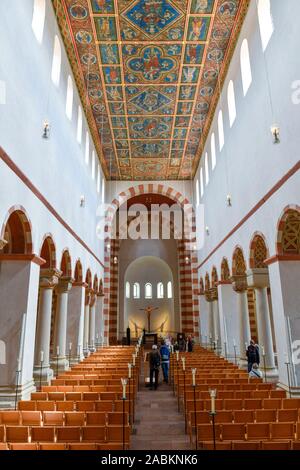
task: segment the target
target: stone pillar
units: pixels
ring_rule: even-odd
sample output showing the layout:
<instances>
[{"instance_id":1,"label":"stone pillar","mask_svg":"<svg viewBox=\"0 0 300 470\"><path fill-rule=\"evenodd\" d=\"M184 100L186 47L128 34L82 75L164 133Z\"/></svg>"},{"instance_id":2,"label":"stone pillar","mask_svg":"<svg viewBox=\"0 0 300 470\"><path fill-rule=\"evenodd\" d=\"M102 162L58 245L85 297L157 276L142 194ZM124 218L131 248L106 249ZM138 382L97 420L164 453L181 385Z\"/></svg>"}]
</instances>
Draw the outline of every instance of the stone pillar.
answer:
<instances>
[{"instance_id":1,"label":"stone pillar","mask_svg":"<svg viewBox=\"0 0 300 470\"><path fill-rule=\"evenodd\" d=\"M208 343L210 347L213 346L214 337L215 337L214 323L214 319L213 304L210 291L206 291L205 294L205 298L207 303L208 311Z\"/></svg>"},{"instance_id":2,"label":"stone pillar","mask_svg":"<svg viewBox=\"0 0 300 470\"><path fill-rule=\"evenodd\" d=\"M36 332L35 351L34 376L36 385L39 386L40 382L44 385L48 385L53 377L53 371L50 367L50 345L51 325L52 307L53 289L57 286L61 272L54 269L41 269L40 280L39 301ZM41 364L41 351L43 351L43 364Z\"/></svg>"},{"instance_id":3,"label":"stone pillar","mask_svg":"<svg viewBox=\"0 0 300 470\"><path fill-rule=\"evenodd\" d=\"M83 351L83 343L84 321L85 295L85 291L87 284L83 282L74 282L68 297L68 311L67 334L67 345L72 344L72 364L82 360L84 358Z\"/></svg>"},{"instance_id":4,"label":"stone pillar","mask_svg":"<svg viewBox=\"0 0 300 470\"><path fill-rule=\"evenodd\" d=\"M90 352L88 347L89 343L89 308L90 303L91 291L88 287L85 292L85 297L84 318L84 323L83 348L83 352L85 357L89 356Z\"/></svg>"},{"instance_id":5,"label":"stone pillar","mask_svg":"<svg viewBox=\"0 0 300 470\"><path fill-rule=\"evenodd\" d=\"M95 322L95 323L96 346L98 347L103 344L101 343L103 342L102 338L104 338L104 330L103 309L103 300L104 296L100 291L97 295L96 307Z\"/></svg>"},{"instance_id":6,"label":"stone pillar","mask_svg":"<svg viewBox=\"0 0 300 470\"><path fill-rule=\"evenodd\" d=\"M95 317L96 305L97 297L94 291L91 292L89 307L89 338L88 343L90 352L95 352Z\"/></svg>"},{"instance_id":7,"label":"stone pillar","mask_svg":"<svg viewBox=\"0 0 300 470\"><path fill-rule=\"evenodd\" d=\"M246 354L246 342L248 346L250 343L251 335L249 315L248 305L247 290L248 289L246 276L242 275L236 275L232 277L233 288L236 293L237 305L237 309L239 328L239 336L238 340L240 353L240 357L242 365L247 361Z\"/></svg>"},{"instance_id":8,"label":"stone pillar","mask_svg":"<svg viewBox=\"0 0 300 470\"><path fill-rule=\"evenodd\" d=\"M278 362L279 382L281 386L287 388L288 384L288 378L286 361L290 363L289 369L291 386L296 387L300 387L300 367L299 354L300 320L299 316L300 296L299 282L300 276L300 255L277 255L264 262L268 267L270 283L274 326Z\"/></svg>"},{"instance_id":9,"label":"stone pillar","mask_svg":"<svg viewBox=\"0 0 300 470\"><path fill-rule=\"evenodd\" d=\"M1 351L0 364L0 402L7 407L14 406L16 391L17 377L16 370L20 370L18 377L18 399L27 400L35 389L33 377L34 355L37 309L40 272L40 268L46 261L34 255L0 254L0 347Z\"/></svg>"},{"instance_id":10,"label":"stone pillar","mask_svg":"<svg viewBox=\"0 0 300 470\"><path fill-rule=\"evenodd\" d=\"M252 269L247 272L248 286L255 288L256 308L256 315L258 335L258 340L260 348L261 362L260 366L264 367L262 352L262 347L264 348L265 354L265 363L268 375L273 377L277 377L278 373L275 366L272 333L267 289L269 286L269 281L268 268L264 268L260 269Z\"/></svg>"},{"instance_id":11,"label":"stone pillar","mask_svg":"<svg viewBox=\"0 0 300 470\"><path fill-rule=\"evenodd\" d=\"M236 308L236 295L232 288L232 284L229 280L227 281L220 281L218 284L218 289L219 309L221 328L221 337L223 331L223 338L224 353L225 351L225 347L224 343L226 340L226 348L227 356L234 359L234 341L237 342L239 338L239 326L237 321ZM236 352L239 354L239 351Z\"/></svg>"},{"instance_id":12,"label":"stone pillar","mask_svg":"<svg viewBox=\"0 0 300 470\"><path fill-rule=\"evenodd\" d=\"M214 331L214 335L213 340L217 343L217 347L220 348L221 346L220 339L221 341L220 324L219 312L218 299L218 294L217 287L213 287L210 291L210 295L212 303L213 319Z\"/></svg>"},{"instance_id":13,"label":"stone pillar","mask_svg":"<svg viewBox=\"0 0 300 470\"><path fill-rule=\"evenodd\" d=\"M66 355L67 324L68 304L68 294L72 287L73 278L68 277L64 277L60 279L60 280L56 289L57 295L57 302L55 322L54 346L53 353L54 357L52 361L52 366L57 369L57 363L59 371L68 370L69 364ZM57 359L57 348L59 347L58 362Z\"/></svg>"}]
</instances>

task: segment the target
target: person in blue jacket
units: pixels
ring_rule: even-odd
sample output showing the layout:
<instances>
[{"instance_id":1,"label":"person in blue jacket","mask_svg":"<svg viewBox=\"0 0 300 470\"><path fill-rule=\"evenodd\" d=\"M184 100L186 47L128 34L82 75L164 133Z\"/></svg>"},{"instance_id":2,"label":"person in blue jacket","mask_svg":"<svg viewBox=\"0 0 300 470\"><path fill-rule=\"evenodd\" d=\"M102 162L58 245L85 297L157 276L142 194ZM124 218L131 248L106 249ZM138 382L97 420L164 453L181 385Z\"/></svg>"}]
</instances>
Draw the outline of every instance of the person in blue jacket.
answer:
<instances>
[{"instance_id":1,"label":"person in blue jacket","mask_svg":"<svg viewBox=\"0 0 300 470\"><path fill-rule=\"evenodd\" d=\"M166 383L168 383L169 363L170 357L170 351L169 347L165 344L163 344L160 349L161 361L161 365L163 373L164 381Z\"/></svg>"}]
</instances>

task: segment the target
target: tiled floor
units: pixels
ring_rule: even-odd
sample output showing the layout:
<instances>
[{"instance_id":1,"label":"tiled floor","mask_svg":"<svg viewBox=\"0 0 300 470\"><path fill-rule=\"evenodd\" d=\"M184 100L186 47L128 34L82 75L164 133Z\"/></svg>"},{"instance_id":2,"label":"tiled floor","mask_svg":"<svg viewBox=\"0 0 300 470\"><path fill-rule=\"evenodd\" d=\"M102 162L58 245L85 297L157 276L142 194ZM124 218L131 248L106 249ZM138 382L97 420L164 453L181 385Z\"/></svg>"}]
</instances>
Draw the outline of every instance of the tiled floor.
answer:
<instances>
[{"instance_id":1,"label":"tiled floor","mask_svg":"<svg viewBox=\"0 0 300 470\"><path fill-rule=\"evenodd\" d=\"M190 450L189 438L185 433L185 427L183 412L178 413L177 406L177 400L174 396L172 387L161 383L157 391L153 391L143 386L144 380L142 376L140 390L137 397L135 418L134 433L131 439L131 449L136 450Z\"/></svg>"}]
</instances>

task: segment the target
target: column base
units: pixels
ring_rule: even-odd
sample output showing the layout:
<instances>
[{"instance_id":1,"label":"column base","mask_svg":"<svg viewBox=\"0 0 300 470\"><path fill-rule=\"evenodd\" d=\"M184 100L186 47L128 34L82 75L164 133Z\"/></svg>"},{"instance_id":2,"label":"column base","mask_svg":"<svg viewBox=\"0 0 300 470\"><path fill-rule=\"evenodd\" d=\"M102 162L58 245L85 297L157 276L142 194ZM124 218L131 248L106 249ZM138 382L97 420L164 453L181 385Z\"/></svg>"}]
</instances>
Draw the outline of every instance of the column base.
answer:
<instances>
[{"instance_id":1,"label":"column base","mask_svg":"<svg viewBox=\"0 0 300 470\"><path fill-rule=\"evenodd\" d=\"M91 354L92 353L96 352L96 350L95 346L89 346L89 350Z\"/></svg>"},{"instance_id":2,"label":"column base","mask_svg":"<svg viewBox=\"0 0 300 470\"><path fill-rule=\"evenodd\" d=\"M277 382L279 381L279 373L277 368L266 368L266 375L267 379L271 379L268 381ZM261 366L260 365L260 369L263 374L263 377L265 377L265 372L263 367Z\"/></svg>"},{"instance_id":3,"label":"column base","mask_svg":"<svg viewBox=\"0 0 300 470\"><path fill-rule=\"evenodd\" d=\"M85 359L86 358L90 356L90 350L88 349L83 349L83 354Z\"/></svg>"},{"instance_id":4,"label":"column base","mask_svg":"<svg viewBox=\"0 0 300 470\"><path fill-rule=\"evenodd\" d=\"M50 367L50 365L43 366L41 371L41 367L35 364L34 368L33 375L36 387L39 388L40 386L49 385L54 376L54 372L53 371Z\"/></svg>"},{"instance_id":5,"label":"column base","mask_svg":"<svg viewBox=\"0 0 300 470\"><path fill-rule=\"evenodd\" d=\"M247 370L248 370L248 364L247 360L242 358L238 358L237 362L240 369Z\"/></svg>"},{"instance_id":6,"label":"column base","mask_svg":"<svg viewBox=\"0 0 300 470\"><path fill-rule=\"evenodd\" d=\"M64 371L69 370L69 363L66 357L61 357L57 359L59 360L53 359L51 362L51 366L53 370L55 377L57 374L57 370L58 372L58 373Z\"/></svg>"},{"instance_id":7,"label":"column base","mask_svg":"<svg viewBox=\"0 0 300 470\"><path fill-rule=\"evenodd\" d=\"M9 386L1 385L0 388L0 408L8 408L15 409L16 393L16 386L14 385ZM35 392L36 388L33 380L32 380L24 384L19 385L17 395L17 401L24 400L29 400L31 397L31 393Z\"/></svg>"}]
</instances>

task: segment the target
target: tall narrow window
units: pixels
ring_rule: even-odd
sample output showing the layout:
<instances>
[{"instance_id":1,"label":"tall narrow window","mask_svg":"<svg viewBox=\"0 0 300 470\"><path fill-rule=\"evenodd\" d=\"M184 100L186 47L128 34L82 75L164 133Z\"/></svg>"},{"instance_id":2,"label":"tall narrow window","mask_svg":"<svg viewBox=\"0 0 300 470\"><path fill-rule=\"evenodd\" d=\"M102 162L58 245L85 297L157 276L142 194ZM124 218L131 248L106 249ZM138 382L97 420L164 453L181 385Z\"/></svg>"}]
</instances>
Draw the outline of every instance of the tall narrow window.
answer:
<instances>
[{"instance_id":1,"label":"tall narrow window","mask_svg":"<svg viewBox=\"0 0 300 470\"><path fill-rule=\"evenodd\" d=\"M73 84L71 76L69 74L68 78L67 87L66 110L66 114L69 120L72 120L73 102Z\"/></svg>"},{"instance_id":2,"label":"tall narrow window","mask_svg":"<svg viewBox=\"0 0 300 470\"><path fill-rule=\"evenodd\" d=\"M163 299L164 297L164 286L162 282L159 282L157 285L157 298L159 299Z\"/></svg>"},{"instance_id":3,"label":"tall narrow window","mask_svg":"<svg viewBox=\"0 0 300 470\"><path fill-rule=\"evenodd\" d=\"M197 178L196 185L196 189L195 187L196 195L196 205L199 206L200 202L200 198L199 185L199 181Z\"/></svg>"},{"instance_id":4,"label":"tall narrow window","mask_svg":"<svg viewBox=\"0 0 300 470\"><path fill-rule=\"evenodd\" d=\"M92 178L95 179L95 168L96 162L95 153L96 152L92 151Z\"/></svg>"},{"instance_id":5,"label":"tall narrow window","mask_svg":"<svg viewBox=\"0 0 300 470\"><path fill-rule=\"evenodd\" d=\"M173 297L172 288L172 283L170 280L167 285L167 295L168 299L171 299Z\"/></svg>"},{"instance_id":6,"label":"tall narrow window","mask_svg":"<svg viewBox=\"0 0 300 470\"><path fill-rule=\"evenodd\" d=\"M61 45L58 37L56 34L54 41L54 49L53 53L52 70L51 77L54 84L57 86L59 85L61 68Z\"/></svg>"},{"instance_id":7,"label":"tall narrow window","mask_svg":"<svg viewBox=\"0 0 300 470\"><path fill-rule=\"evenodd\" d=\"M258 0L258 16L260 31L261 38L263 51L265 51L271 38L274 31L274 25L271 10L271 4L270 0Z\"/></svg>"},{"instance_id":8,"label":"tall narrow window","mask_svg":"<svg viewBox=\"0 0 300 470\"><path fill-rule=\"evenodd\" d=\"M211 161L212 169L213 171L216 165L216 148L215 139L215 135L216 134L212 133L211 140Z\"/></svg>"},{"instance_id":9,"label":"tall narrow window","mask_svg":"<svg viewBox=\"0 0 300 470\"><path fill-rule=\"evenodd\" d=\"M126 288L125 286L126 295L126 299L130 299L130 283L128 282L126 282Z\"/></svg>"},{"instance_id":10,"label":"tall narrow window","mask_svg":"<svg viewBox=\"0 0 300 470\"><path fill-rule=\"evenodd\" d=\"M32 28L35 36L38 42L41 44L43 39L43 35L45 22L46 10L46 1L44 0L34 0L33 14L32 21Z\"/></svg>"},{"instance_id":11,"label":"tall narrow window","mask_svg":"<svg viewBox=\"0 0 300 470\"><path fill-rule=\"evenodd\" d=\"M89 162L89 136L88 132L86 132L86 136L85 149L85 162L88 166Z\"/></svg>"},{"instance_id":12,"label":"tall narrow window","mask_svg":"<svg viewBox=\"0 0 300 470\"><path fill-rule=\"evenodd\" d=\"M98 163L97 170L97 192L99 195L100 191L101 177L100 167Z\"/></svg>"},{"instance_id":13,"label":"tall narrow window","mask_svg":"<svg viewBox=\"0 0 300 470\"><path fill-rule=\"evenodd\" d=\"M232 79L229 83L228 88L228 104L229 118L230 126L231 128L236 118L236 107L235 98L234 85Z\"/></svg>"},{"instance_id":14,"label":"tall narrow window","mask_svg":"<svg viewBox=\"0 0 300 470\"><path fill-rule=\"evenodd\" d=\"M242 82L244 95L245 97L247 93L250 86L252 82L252 76L249 51L248 43L247 39L244 39L244 40L241 47L241 68Z\"/></svg>"},{"instance_id":15,"label":"tall narrow window","mask_svg":"<svg viewBox=\"0 0 300 470\"><path fill-rule=\"evenodd\" d=\"M209 182L209 172L208 157L208 153L206 153L205 156L205 184L207 185Z\"/></svg>"},{"instance_id":16,"label":"tall narrow window","mask_svg":"<svg viewBox=\"0 0 300 470\"><path fill-rule=\"evenodd\" d=\"M133 289L133 295L134 299L139 299L140 297L140 285L137 281L135 284L134 282Z\"/></svg>"},{"instance_id":17,"label":"tall narrow window","mask_svg":"<svg viewBox=\"0 0 300 470\"><path fill-rule=\"evenodd\" d=\"M218 120L218 125L219 143L219 148L220 152L222 151L225 141L224 132L223 115L223 114L222 110L219 111Z\"/></svg>"},{"instance_id":18,"label":"tall narrow window","mask_svg":"<svg viewBox=\"0 0 300 470\"><path fill-rule=\"evenodd\" d=\"M106 179L102 178L102 196L101 200L102 198L102 202L104 205L105 199L105 180Z\"/></svg>"},{"instance_id":19,"label":"tall narrow window","mask_svg":"<svg viewBox=\"0 0 300 470\"><path fill-rule=\"evenodd\" d=\"M78 108L78 114L77 131L77 140L80 145L82 141L82 127L83 125L82 110L80 105Z\"/></svg>"},{"instance_id":20,"label":"tall narrow window","mask_svg":"<svg viewBox=\"0 0 300 470\"><path fill-rule=\"evenodd\" d=\"M147 283L145 286L145 298L148 299L152 299L152 285L151 283Z\"/></svg>"},{"instance_id":21,"label":"tall narrow window","mask_svg":"<svg viewBox=\"0 0 300 470\"><path fill-rule=\"evenodd\" d=\"M200 173L200 194L202 198L204 194L204 182L203 173L203 169L201 166Z\"/></svg>"}]
</instances>

